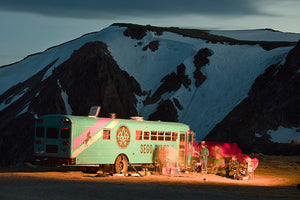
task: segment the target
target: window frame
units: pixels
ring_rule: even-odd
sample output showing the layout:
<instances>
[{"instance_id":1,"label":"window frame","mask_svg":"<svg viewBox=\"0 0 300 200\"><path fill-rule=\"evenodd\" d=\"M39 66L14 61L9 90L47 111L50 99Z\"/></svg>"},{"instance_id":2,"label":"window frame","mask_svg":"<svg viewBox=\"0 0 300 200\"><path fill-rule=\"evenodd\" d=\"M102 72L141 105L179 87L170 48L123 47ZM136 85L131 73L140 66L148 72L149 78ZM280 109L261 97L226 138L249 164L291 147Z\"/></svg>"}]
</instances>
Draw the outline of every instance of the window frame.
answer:
<instances>
[{"instance_id":1,"label":"window frame","mask_svg":"<svg viewBox=\"0 0 300 200\"><path fill-rule=\"evenodd\" d=\"M164 136L165 132L163 131L158 131L158 133L157 140L160 141L164 141L165 139L165 134Z\"/></svg>"},{"instance_id":2,"label":"window frame","mask_svg":"<svg viewBox=\"0 0 300 200\"><path fill-rule=\"evenodd\" d=\"M103 140L110 140L111 138L111 129L103 129ZM108 131L108 135L107 133Z\"/></svg>"},{"instance_id":3,"label":"window frame","mask_svg":"<svg viewBox=\"0 0 300 200\"><path fill-rule=\"evenodd\" d=\"M171 141L175 141L175 143L178 139L178 132L172 132L172 137ZM174 136L175 136L175 137L174 138Z\"/></svg>"},{"instance_id":4,"label":"window frame","mask_svg":"<svg viewBox=\"0 0 300 200\"><path fill-rule=\"evenodd\" d=\"M143 140L145 140L149 141L150 139L150 131L143 131ZM146 139L145 137L146 135ZM145 133L146 133L146 134L145 135Z\"/></svg>"},{"instance_id":5,"label":"window frame","mask_svg":"<svg viewBox=\"0 0 300 200\"><path fill-rule=\"evenodd\" d=\"M36 135L34 135L38 138L44 138L45 136L45 127L41 126L37 126L36 129ZM42 130L42 135L41 132L39 130Z\"/></svg>"},{"instance_id":6,"label":"window frame","mask_svg":"<svg viewBox=\"0 0 300 200\"><path fill-rule=\"evenodd\" d=\"M136 130L136 140L139 141L143 139L143 131L141 130Z\"/></svg>"},{"instance_id":7,"label":"window frame","mask_svg":"<svg viewBox=\"0 0 300 200\"><path fill-rule=\"evenodd\" d=\"M153 141L157 141L158 136L157 138L158 135L158 131L152 130L151 133L151 138L150 136L152 142Z\"/></svg>"}]
</instances>

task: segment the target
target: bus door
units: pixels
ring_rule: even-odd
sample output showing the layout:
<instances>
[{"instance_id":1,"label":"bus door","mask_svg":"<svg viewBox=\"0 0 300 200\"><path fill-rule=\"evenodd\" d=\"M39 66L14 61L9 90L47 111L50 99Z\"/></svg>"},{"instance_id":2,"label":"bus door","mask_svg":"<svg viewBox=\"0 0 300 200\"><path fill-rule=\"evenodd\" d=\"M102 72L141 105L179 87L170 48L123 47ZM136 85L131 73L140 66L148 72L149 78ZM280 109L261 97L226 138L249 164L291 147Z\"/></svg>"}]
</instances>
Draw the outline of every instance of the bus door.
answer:
<instances>
[{"instance_id":1,"label":"bus door","mask_svg":"<svg viewBox=\"0 0 300 200\"><path fill-rule=\"evenodd\" d=\"M180 132L179 137L179 163L178 167L181 168L186 168L186 138L187 140L186 136L186 132Z\"/></svg>"},{"instance_id":2,"label":"bus door","mask_svg":"<svg viewBox=\"0 0 300 200\"><path fill-rule=\"evenodd\" d=\"M190 164L192 156L193 140L193 132L180 132L179 139L179 167L182 168L187 168Z\"/></svg>"},{"instance_id":3,"label":"bus door","mask_svg":"<svg viewBox=\"0 0 300 200\"><path fill-rule=\"evenodd\" d=\"M194 137L194 133L193 131L189 131L187 135L187 139L186 152L187 164L190 168L191 166L192 158L194 149L193 144Z\"/></svg>"}]
</instances>

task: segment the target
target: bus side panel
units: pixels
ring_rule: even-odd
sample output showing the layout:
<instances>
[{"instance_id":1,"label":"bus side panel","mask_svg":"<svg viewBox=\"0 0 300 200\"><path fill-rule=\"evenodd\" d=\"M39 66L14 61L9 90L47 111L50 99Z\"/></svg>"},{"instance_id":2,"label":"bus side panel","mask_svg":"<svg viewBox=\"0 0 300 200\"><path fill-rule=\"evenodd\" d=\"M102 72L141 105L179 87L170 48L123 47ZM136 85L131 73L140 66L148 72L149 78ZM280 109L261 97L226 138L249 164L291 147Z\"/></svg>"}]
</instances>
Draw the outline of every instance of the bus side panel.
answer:
<instances>
[{"instance_id":1,"label":"bus side panel","mask_svg":"<svg viewBox=\"0 0 300 200\"><path fill-rule=\"evenodd\" d=\"M72 138L71 157L76 158L76 164L81 165L108 164L113 164L118 155L123 154L127 156L130 163L133 164L150 164L158 162L159 151L163 150L169 152L168 156L175 160L176 167L184 168L186 164L186 141L181 142L181 150L183 150L183 154L180 154L180 133L187 133L189 130L188 126L172 123L150 122L146 121L142 122L131 120L113 119L102 127L96 131L91 130L91 134L87 130L91 127L85 126L74 126L72 134L76 136ZM144 140L145 139L136 140L136 130L147 131L153 131L151 130L162 131L177 132L178 134L176 141ZM74 140L84 133L85 134L81 139L80 145L74 145ZM109 137L107 134L109 129ZM170 154L171 150L173 154Z\"/></svg>"},{"instance_id":2,"label":"bus side panel","mask_svg":"<svg viewBox=\"0 0 300 200\"><path fill-rule=\"evenodd\" d=\"M72 150L72 157L76 157L76 164L81 165L104 164L113 164L116 158L120 151L116 143L112 142L113 138L115 137L112 133L113 128L119 123L119 119L114 119L109 122L99 129L95 129L95 132L92 134L86 134L85 138L79 146ZM76 127L76 132L83 133L91 127ZM103 137L104 130L110 130L109 139ZM76 135L81 135L77 133ZM73 140L74 141L75 137Z\"/></svg>"},{"instance_id":3,"label":"bus side panel","mask_svg":"<svg viewBox=\"0 0 300 200\"><path fill-rule=\"evenodd\" d=\"M168 141L150 140L152 139L146 140L136 140L136 130L143 131L153 131L151 130L157 131L162 130L160 131L181 132L188 132L188 128L185 126L181 127L179 126L175 126L171 124L169 125L165 123L161 125L159 122L150 124L137 122L132 120L132 121L126 123L130 131L131 136L131 140L127 148L122 151L128 156L129 160L132 164L147 164L158 163L159 158L161 153L167 153L167 159L175 161L178 167L179 153L179 138L175 141Z\"/></svg>"}]
</instances>

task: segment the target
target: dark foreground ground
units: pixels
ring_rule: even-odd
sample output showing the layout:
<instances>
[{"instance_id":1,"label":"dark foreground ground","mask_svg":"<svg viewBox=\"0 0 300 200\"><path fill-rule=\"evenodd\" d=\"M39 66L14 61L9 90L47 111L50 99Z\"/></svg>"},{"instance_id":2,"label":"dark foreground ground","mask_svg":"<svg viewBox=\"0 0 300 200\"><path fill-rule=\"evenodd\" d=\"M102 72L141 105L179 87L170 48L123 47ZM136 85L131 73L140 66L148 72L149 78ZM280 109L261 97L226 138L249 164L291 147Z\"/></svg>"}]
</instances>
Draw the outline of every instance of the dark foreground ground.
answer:
<instances>
[{"instance_id":1,"label":"dark foreground ground","mask_svg":"<svg viewBox=\"0 0 300 200\"><path fill-rule=\"evenodd\" d=\"M285 156L265 156L260 159L261 163L256 171L254 180L234 180L217 175L204 175L196 173L185 173L170 175L151 175L142 177L126 176L111 176L100 173L96 174L84 174L78 171L58 168L40 168L30 169L26 167L15 169L0 169L0 200L33 200L37 199L42 200L49 200L70 199L74 200L81 199L91 200L96 199L108 199L112 200L123 199L170 199L174 200L178 199L182 200L191 199L197 200L206 199L214 200L215 199L247 199L251 200L268 199L300 199L300 191L297 187L300 182L300 156L287 157Z\"/></svg>"}]
</instances>

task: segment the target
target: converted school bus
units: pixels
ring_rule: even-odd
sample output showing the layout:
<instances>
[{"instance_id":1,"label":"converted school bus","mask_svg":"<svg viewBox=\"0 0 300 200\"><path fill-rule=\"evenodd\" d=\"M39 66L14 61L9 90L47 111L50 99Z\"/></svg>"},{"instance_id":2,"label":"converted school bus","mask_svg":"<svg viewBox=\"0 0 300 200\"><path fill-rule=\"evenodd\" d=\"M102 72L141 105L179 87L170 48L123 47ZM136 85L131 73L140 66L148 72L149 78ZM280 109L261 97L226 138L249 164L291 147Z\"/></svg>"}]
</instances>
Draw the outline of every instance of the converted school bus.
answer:
<instances>
[{"instance_id":1,"label":"converted school bus","mask_svg":"<svg viewBox=\"0 0 300 200\"><path fill-rule=\"evenodd\" d=\"M192 157L192 148L194 132L190 131L189 126L181 123L154 121L147 121L140 118L124 119L60 115L48 115L42 116L36 120L35 127L35 135L34 152L35 160L45 164L49 163L61 165L69 165L78 166L83 172L96 172L100 169L118 173L126 173L129 165L134 166L150 167L162 165L158 160L158 149L163 149L167 152L166 159L170 156L173 161L174 167L183 169L192 168L196 165L196 161Z\"/></svg>"}]
</instances>

